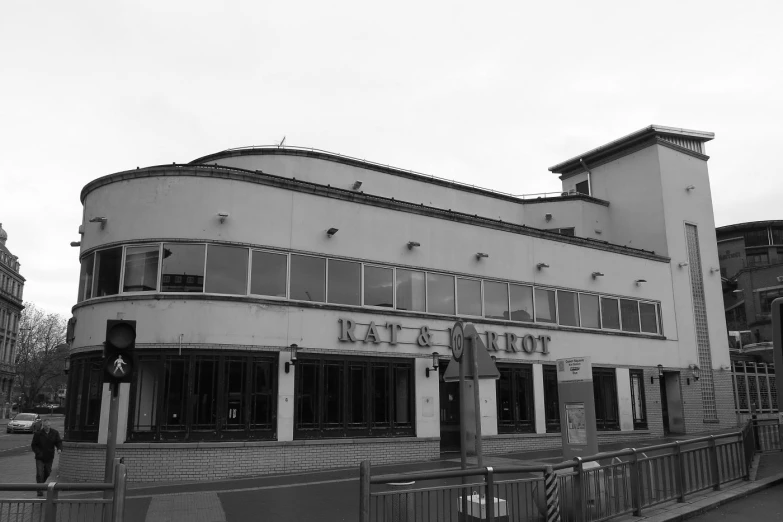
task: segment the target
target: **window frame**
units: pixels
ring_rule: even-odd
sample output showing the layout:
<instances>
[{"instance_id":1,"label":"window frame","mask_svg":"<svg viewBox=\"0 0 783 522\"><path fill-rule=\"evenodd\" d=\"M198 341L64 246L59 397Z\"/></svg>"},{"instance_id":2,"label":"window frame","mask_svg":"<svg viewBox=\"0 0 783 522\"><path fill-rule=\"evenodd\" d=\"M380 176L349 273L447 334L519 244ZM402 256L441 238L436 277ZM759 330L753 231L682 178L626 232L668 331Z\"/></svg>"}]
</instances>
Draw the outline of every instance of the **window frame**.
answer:
<instances>
[{"instance_id":1,"label":"window frame","mask_svg":"<svg viewBox=\"0 0 783 522\"><path fill-rule=\"evenodd\" d=\"M312 303L327 304L328 292L328 256L323 256L311 254L297 253L291 252L288 258L288 280L289 286L287 290L288 299L292 301L299 302ZM318 259L323 259L324 263L324 273L323 271L324 279L324 291L323 300L320 301L295 299L291 297L291 285L293 281L292 272L293 258L294 256L315 258Z\"/></svg>"},{"instance_id":2,"label":"window frame","mask_svg":"<svg viewBox=\"0 0 783 522\"><path fill-rule=\"evenodd\" d=\"M459 317L478 318L484 318L484 286L482 278L458 276L454 276L455 286L455 315ZM479 284L479 303L480 311L479 315L475 315L463 313L460 312L459 303L459 283L460 279L470 281L477 281Z\"/></svg>"},{"instance_id":3,"label":"window frame","mask_svg":"<svg viewBox=\"0 0 783 522\"><path fill-rule=\"evenodd\" d=\"M121 294L127 294L131 295L136 294L140 294L161 293L162 266L163 242L157 243L137 243L123 245L122 262L120 280ZM146 247L158 247L158 257L156 279L156 286L155 290L137 291L125 291L125 280L127 261L127 253L129 248L143 248Z\"/></svg>"},{"instance_id":4,"label":"window frame","mask_svg":"<svg viewBox=\"0 0 783 522\"><path fill-rule=\"evenodd\" d=\"M579 314L580 328L583 328L594 331L599 331L603 329L602 326L603 321L601 303L601 299L602 295L597 293L589 292L578 292L579 308ZM582 295L588 295L597 297L598 307L597 305L598 313L598 327L583 326L583 318L581 317L582 305Z\"/></svg>"},{"instance_id":5,"label":"window frame","mask_svg":"<svg viewBox=\"0 0 783 522\"><path fill-rule=\"evenodd\" d=\"M290 270L290 252L278 251L267 249L249 247L248 281L246 295L249 296L257 296L264 299L270 299L282 301L290 300L289 297ZM284 256L285 260L286 274L284 286L285 296L273 296L269 295L252 293L252 279L253 259L255 250L262 253Z\"/></svg>"},{"instance_id":6,"label":"window frame","mask_svg":"<svg viewBox=\"0 0 783 522\"><path fill-rule=\"evenodd\" d=\"M397 296L396 288L397 280L396 273L397 271L395 266L386 266L379 264L362 262L361 275L361 307L364 307L375 310L394 311L397 309ZM365 267L377 268L391 270L392 274L392 307L385 307L365 304ZM426 278L425 280L425 290L426 288Z\"/></svg>"},{"instance_id":7,"label":"window frame","mask_svg":"<svg viewBox=\"0 0 783 522\"><path fill-rule=\"evenodd\" d=\"M644 430L648 429L648 419L646 403L645 384L644 370L639 369L631 369L629 372L629 376L631 397L632 415L634 430ZM634 378L638 379L640 394L640 401L642 411L640 416L636 410L636 404L634 390Z\"/></svg>"},{"instance_id":8,"label":"window frame","mask_svg":"<svg viewBox=\"0 0 783 522\"><path fill-rule=\"evenodd\" d=\"M204 259L202 268L203 272L202 279L202 287L201 291L186 292L180 291L162 291L164 273L162 273L163 261L163 256L165 252L165 245L167 242L162 242L161 243L161 257L159 277L159 293L178 295L205 294L206 284L206 272L208 249L207 247L208 243L204 242L168 242L170 244L179 246L194 245L198 246L199 245L203 246L204 250ZM222 245L222 243L218 243L217 244Z\"/></svg>"},{"instance_id":9,"label":"window frame","mask_svg":"<svg viewBox=\"0 0 783 522\"><path fill-rule=\"evenodd\" d=\"M496 382L496 413L498 434L519 433L536 433L535 387L532 364L520 364L498 363L498 369L501 373L501 377ZM501 420L501 403L499 389L504 372L508 372L510 376L509 391L511 399L509 406L512 417L511 422ZM524 395L526 404L518 405L519 392L518 387L518 377L522 377L525 382L525 388ZM517 414L523 406L530 414L530 421L523 421Z\"/></svg>"},{"instance_id":10,"label":"window frame","mask_svg":"<svg viewBox=\"0 0 783 522\"><path fill-rule=\"evenodd\" d=\"M599 367L592 367L592 374L594 385L594 397L596 417L596 427L598 431L620 431L619 404L616 370L615 368ZM611 390L613 394L613 399L611 404L613 411L604 410L599 413L599 406L605 407L603 393L600 399L595 394L595 383L599 382L599 389L603 390L603 383L605 379L611 383ZM615 420L611 420L606 413L612 413Z\"/></svg>"}]
</instances>

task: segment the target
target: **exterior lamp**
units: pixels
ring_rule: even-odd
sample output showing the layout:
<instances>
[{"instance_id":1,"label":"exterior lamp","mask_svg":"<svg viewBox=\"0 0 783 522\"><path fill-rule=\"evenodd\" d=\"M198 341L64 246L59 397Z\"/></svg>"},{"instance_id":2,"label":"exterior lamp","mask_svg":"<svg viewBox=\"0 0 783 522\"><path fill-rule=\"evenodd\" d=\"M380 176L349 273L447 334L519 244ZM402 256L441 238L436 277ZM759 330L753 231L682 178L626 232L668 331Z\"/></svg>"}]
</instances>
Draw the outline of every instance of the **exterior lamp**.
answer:
<instances>
[{"instance_id":1,"label":"exterior lamp","mask_svg":"<svg viewBox=\"0 0 783 522\"><path fill-rule=\"evenodd\" d=\"M326 231L328 239L329 238L330 238L337 233L339 229L333 227L331 228L330 228Z\"/></svg>"},{"instance_id":2,"label":"exterior lamp","mask_svg":"<svg viewBox=\"0 0 783 522\"><path fill-rule=\"evenodd\" d=\"M552 217L553 217L551 213L546 213L545 215L545 219L547 222L551 221Z\"/></svg>"},{"instance_id":3,"label":"exterior lamp","mask_svg":"<svg viewBox=\"0 0 783 522\"><path fill-rule=\"evenodd\" d=\"M710 273L720 272L720 268L711 267L710 269Z\"/></svg>"},{"instance_id":4,"label":"exterior lamp","mask_svg":"<svg viewBox=\"0 0 783 522\"><path fill-rule=\"evenodd\" d=\"M223 212L219 212L218 215L219 220L222 225L229 216L229 213Z\"/></svg>"},{"instance_id":5,"label":"exterior lamp","mask_svg":"<svg viewBox=\"0 0 783 522\"><path fill-rule=\"evenodd\" d=\"M595 279L598 277L603 277L604 275L603 273L598 271L595 271L591 273L593 279Z\"/></svg>"},{"instance_id":6,"label":"exterior lamp","mask_svg":"<svg viewBox=\"0 0 783 522\"><path fill-rule=\"evenodd\" d=\"M419 242L411 241L410 240L407 244L408 249L411 250L415 247L419 247L421 246Z\"/></svg>"},{"instance_id":7,"label":"exterior lamp","mask_svg":"<svg viewBox=\"0 0 783 522\"><path fill-rule=\"evenodd\" d=\"M690 191L695 189L696 188L693 184L686 186L685 189L686 191Z\"/></svg>"},{"instance_id":8,"label":"exterior lamp","mask_svg":"<svg viewBox=\"0 0 783 522\"><path fill-rule=\"evenodd\" d=\"M482 258L487 258L490 256L487 254L482 252L478 252L476 255L477 260L479 260Z\"/></svg>"},{"instance_id":9,"label":"exterior lamp","mask_svg":"<svg viewBox=\"0 0 783 522\"><path fill-rule=\"evenodd\" d=\"M363 182L360 180L356 180L352 186L353 190L357 190L361 187Z\"/></svg>"},{"instance_id":10,"label":"exterior lamp","mask_svg":"<svg viewBox=\"0 0 783 522\"><path fill-rule=\"evenodd\" d=\"M431 371L437 371L439 367L439 356L438 352L432 352L432 367L427 367L425 370L426 377L429 377Z\"/></svg>"},{"instance_id":11,"label":"exterior lamp","mask_svg":"<svg viewBox=\"0 0 783 522\"><path fill-rule=\"evenodd\" d=\"M297 355L298 345L293 343L290 347L290 361L285 362L285 368L284 366L285 373L289 373L290 367L296 364L297 360Z\"/></svg>"},{"instance_id":12,"label":"exterior lamp","mask_svg":"<svg viewBox=\"0 0 783 522\"><path fill-rule=\"evenodd\" d=\"M691 372L691 377L694 381L698 381L700 377L700 369L698 365L694 364L689 364L689 368ZM687 381L688 385L690 384L690 380L688 377Z\"/></svg>"},{"instance_id":13,"label":"exterior lamp","mask_svg":"<svg viewBox=\"0 0 783 522\"><path fill-rule=\"evenodd\" d=\"M690 264L687 262L681 262L677 265L681 268L687 267Z\"/></svg>"},{"instance_id":14,"label":"exterior lamp","mask_svg":"<svg viewBox=\"0 0 783 522\"><path fill-rule=\"evenodd\" d=\"M73 241L75 242L70 242L70 246L73 247L78 247L82 244L81 243L80 241Z\"/></svg>"},{"instance_id":15,"label":"exterior lamp","mask_svg":"<svg viewBox=\"0 0 783 522\"><path fill-rule=\"evenodd\" d=\"M67 375L69 373L70 369L70 358L68 357L64 358L63 373Z\"/></svg>"},{"instance_id":16,"label":"exterior lamp","mask_svg":"<svg viewBox=\"0 0 783 522\"><path fill-rule=\"evenodd\" d=\"M647 283L647 281L643 279L636 279L635 282L636 286L641 286L641 284L646 283Z\"/></svg>"},{"instance_id":17,"label":"exterior lamp","mask_svg":"<svg viewBox=\"0 0 783 522\"><path fill-rule=\"evenodd\" d=\"M101 229L104 229L107 222L108 221L106 217L94 217L89 220L89 222L96 222L101 224Z\"/></svg>"},{"instance_id":18,"label":"exterior lamp","mask_svg":"<svg viewBox=\"0 0 783 522\"><path fill-rule=\"evenodd\" d=\"M541 262L543 263L538 263L536 266L537 269L540 270L543 268L549 268L549 265L545 263Z\"/></svg>"},{"instance_id":19,"label":"exterior lamp","mask_svg":"<svg viewBox=\"0 0 783 522\"><path fill-rule=\"evenodd\" d=\"M657 367L658 372L658 376L659 382L663 377L663 366L660 364L658 364ZM651 376L651 384L655 383L654 382L655 376Z\"/></svg>"}]
</instances>

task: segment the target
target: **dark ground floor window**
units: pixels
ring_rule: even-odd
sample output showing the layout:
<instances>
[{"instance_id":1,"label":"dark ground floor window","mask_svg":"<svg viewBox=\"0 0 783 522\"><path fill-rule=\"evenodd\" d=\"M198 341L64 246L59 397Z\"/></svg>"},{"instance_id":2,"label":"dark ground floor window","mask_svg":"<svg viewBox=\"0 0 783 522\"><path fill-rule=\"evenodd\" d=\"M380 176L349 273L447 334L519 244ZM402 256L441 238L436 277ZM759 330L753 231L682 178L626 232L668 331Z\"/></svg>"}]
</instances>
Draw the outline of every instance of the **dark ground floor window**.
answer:
<instances>
[{"instance_id":1,"label":"dark ground floor window","mask_svg":"<svg viewBox=\"0 0 783 522\"><path fill-rule=\"evenodd\" d=\"M277 353L213 352L202 350L197 353L191 352L158 353L138 352L132 385L129 411L128 436L129 441L160 441L241 440L274 439L276 435Z\"/></svg>"},{"instance_id":2,"label":"dark ground floor window","mask_svg":"<svg viewBox=\"0 0 783 522\"><path fill-rule=\"evenodd\" d=\"M543 365L543 376L544 398L545 417L546 429L546 433L559 433L561 430L560 419L559 398L556 366L552 365Z\"/></svg>"},{"instance_id":3,"label":"dark ground floor window","mask_svg":"<svg viewBox=\"0 0 783 522\"><path fill-rule=\"evenodd\" d=\"M100 418L103 384L102 355L75 355L71 357L71 366L69 371L66 404L66 414L64 426L66 440L74 441L97 442Z\"/></svg>"},{"instance_id":4,"label":"dark ground floor window","mask_svg":"<svg viewBox=\"0 0 783 522\"><path fill-rule=\"evenodd\" d=\"M597 430L602 431L615 430L619 430L619 421L617 391L616 376L614 368L593 368L593 382Z\"/></svg>"},{"instance_id":5,"label":"dark ground floor window","mask_svg":"<svg viewBox=\"0 0 783 522\"><path fill-rule=\"evenodd\" d=\"M295 416L294 439L322 438L415 436L414 391L413 363L409 360L390 360L374 358L342 357L322 357L300 356L296 365L295 392Z\"/></svg>"},{"instance_id":6,"label":"dark ground floor window","mask_svg":"<svg viewBox=\"0 0 783 522\"><path fill-rule=\"evenodd\" d=\"M498 364L500 376L496 383L497 395L497 405L498 433L535 432L535 411L533 391L532 366L527 364L521 365L504 365Z\"/></svg>"}]
</instances>

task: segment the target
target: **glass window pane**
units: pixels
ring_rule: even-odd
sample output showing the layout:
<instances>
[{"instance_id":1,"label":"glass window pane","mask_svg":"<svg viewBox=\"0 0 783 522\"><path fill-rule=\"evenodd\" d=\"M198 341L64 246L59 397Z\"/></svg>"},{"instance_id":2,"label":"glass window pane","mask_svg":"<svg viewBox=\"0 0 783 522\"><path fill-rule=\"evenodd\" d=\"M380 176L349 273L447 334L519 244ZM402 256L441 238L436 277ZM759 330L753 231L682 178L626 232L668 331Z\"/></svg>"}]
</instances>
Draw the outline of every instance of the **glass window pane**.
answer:
<instances>
[{"instance_id":1,"label":"glass window pane","mask_svg":"<svg viewBox=\"0 0 783 522\"><path fill-rule=\"evenodd\" d=\"M77 302L87 299L92 298L92 286L93 280L94 260L95 254L93 253L81 260L81 267L79 288L79 292Z\"/></svg>"},{"instance_id":2,"label":"glass window pane","mask_svg":"<svg viewBox=\"0 0 783 522\"><path fill-rule=\"evenodd\" d=\"M251 390L252 403L251 408L251 427L271 429L274 416L274 393L276 389L273 372L278 368L272 361L257 359L253 361L253 387Z\"/></svg>"},{"instance_id":3,"label":"glass window pane","mask_svg":"<svg viewBox=\"0 0 783 522\"><path fill-rule=\"evenodd\" d=\"M287 255L258 251L253 251L252 255L251 288L251 294L279 297L286 297L287 259Z\"/></svg>"},{"instance_id":4,"label":"glass window pane","mask_svg":"<svg viewBox=\"0 0 783 522\"><path fill-rule=\"evenodd\" d=\"M556 312L555 291L537 288L535 289L536 307L536 322L551 323L556 323Z\"/></svg>"},{"instance_id":5,"label":"glass window pane","mask_svg":"<svg viewBox=\"0 0 783 522\"><path fill-rule=\"evenodd\" d=\"M410 400L411 396L411 369L407 367L395 367L395 403L394 420L396 426L407 425L411 425L411 404Z\"/></svg>"},{"instance_id":6,"label":"glass window pane","mask_svg":"<svg viewBox=\"0 0 783 522\"><path fill-rule=\"evenodd\" d=\"M547 432L556 432L560 431L560 418L557 373L555 366L547 365L543 366L545 420Z\"/></svg>"},{"instance_id":7,"label":"glass window pane","mask_svg":"<svg viewBox=\"0 0 783 522\"><path fill-rule=\"evenodd\" d=\"M524 286L509 284L510 291L511 311L510 316L511 320L516 321L533 322L533 288L529 286Z\"/></svg>"},{"instance_id":8,"label":"glass window pane","mask_svg":"<svg viewBox=\"0 0 783 522\"><path fill-rule=\"evenodd\" d=\"M158 377L159 359L147 360L142 359L135 370L136 388L133 429L135 431L152 431L156 426L157 399L159 391Z\"/></svg>"},{"instance_id":9,"label":"glass window pane","mask_svg":"<svg viewBox=\"0 0 783 522\"><path fill-rule=\"evenodd\" d=\"M310 428L317 427L319 423L319 370L320 366L316 363L300 362L297 363L296 369L298 381L296 401L297 428Z\"/></svg>"},{"instance_id":10,"label":"glass window pane","mask_svg":"<svg viewBox=\"0 0 783 522\"><path fill-rule=\"evenodd\" d=\"M367 396L365 388L366 384L367 367L364 365L359 366L350 366L349 375L350 382L349 385L349 392L351 395L349 399L349 412L350 416L348 420L349 424L364 426L366 419L366 412Z\"/></svg>"},{"instance_id":11,"label":"glass window pane","mask_svg":"<svg viewBox=\"0 0 783 522\"><path fill-rule=\"evenodd\" d=\"M611 298L605 298L601 297L602 328L619 330L620 326L618 304L618 300Z\"/></svg>"},{"instance_id":12,"label":"glass window pane","mask_svg":"<svg viewBox=\"0 0 783 522\"><path fill-rule=\"evenodd\" d=\"M247 289L248 249L239 247L209 245L207 255L206 292L236 295L246 295Z\"/></svg>"},{"instance_id":13,"label":"glass window pane","mask_svg":"<svg viewBox=\"0 0 783 522\"><path fill-rule=\"evenodd\" d=\"M512 400L512 370L505 368L498 368L500 376L496 383L498 411L498 423L506 425L513 425L514 420Z\"/></svg>"},{"instance_id":14,"label":"glass window pane","mask_svg":"<svg viewBox=\"0 0 783 522\"><path fill-rule=\"evenodd\" d=\"M326 259L317 257L296 255L291 255L291 267L290 298L296 300L300 300L316 302L325 302L326 263Z\"/></svg>"},{"instance_id":15,"label":"glass window pane","mask_svg":"<svg viewBox=\"0 0 783 522\"><path fill-rule=\"evenodd\" d=\"M437 313L453 315L455 313L454 284L454 277L446 275L429 273L427 275L427 311L431 313Z\"/></svg>"},{"instance_id":16,"label":"glass window pane","mask_svg":"<svg viewBox=\"0 0 783 522\"><path fill-rule=\"evenodd\" d=\"M397 309L401 310L416 311L425 311L425 274L421 272L397 269L396 291L397 299Z\"/></svg>"},{"instance_id":17,"label":"glass window pane","mask_svg":"<svg viewBox=\"0 0 783 522\"><path fill-rule=\"evenodd\" d=\"M159 248L156 244L155 246L127 247L126 251L123 292L134 292L157 291L157 285Z\"/></svg>"},{"instance_id":18,"label":"glass window pane","mask_svg":"<svg viewBox=\"0 0 783 522\"><path fill-rule=\"evenodd\" d=\"M386 307L390 308L393 307L393 269L373 266L364 265L364 305L369 306Z\"/></svg>"},{"instance_id":19,"label":"glass window pane","mask_svg":"<svg viewBox=\"0 0 783 522\"><path fill-rule=\"evenodd\" d=\"M97 254L95 270L95 279L94 297L98 297L119 294L120 275L122 256L122 247L109 249L100 251Z\"/></svg>"},{"instance_id":20,"label":"glass window pane","mask_svg":"<svg viewBox=\"0 0 783 522\"><path fill-rule=\"evenodd\" d=\"M389 398L389 367L386 365L380 365L372 367L372 389L371 391L373 399L372 407L373 425L377 427L389 425L389 414L388 412L390 403Z\"/></svg>"},{"instance_id":21,"label":"glass window pane","mask_svg":"<svg viewBox=\"0 0 783 522\"><path fill-rule=\"evenodd\" d=\"M631 380L631 389L632 407L633 419L635 423L645 422L646 417L643 393L643 377L641 373L633 372L630 374Z\"/></svg>"},{"instance_id":22,"label":"glass window pane","mask_svg":"<svg viewBox=\"0 0 783 522\"><path fill-rule=\"evenodd\" d=\"M464 315L481 316L481 281L477 280L457 278L458 304L458 313Z\"/></svg>"},{"instance_id":23,"label":"glass window pane","mask_svg":"<svg viewBox=\"0 0 783 522\"><path fill-rule=\"evenodd\" d=\"M621 299L620 301L622 325L622 330L632 332L640 332L638 302L634 300Z\"/></svg>"},{"instance_id":24,"label":"glass window pane","mask_svg":"<svg viewBox=\"0 0 783 522\"><path fill-rule=\"evenodd\" d=\"M361 282L361 263L336 260L330 259L328 262L328 302L331 303L361 306L360 294Z\"/></svg>"},{"instance_id":25,"label":"glass window pane","mask_svg":"<svg viewBox=\"0 0 783 522\"><path fill-rule=\"evenodd\" d=\"M342 425L343 421L343 388L344 390L343 374L344 368L342 363L336 364L328 364L324 365L324 383L325 387L324 404L324 424L338 425Z\"/></svg>"},{"instance_id":26,"label":"glass window pane","mask_svg":"<svg viewBox=\"0 0 783 522\"><path fill-rule=\"evenodd\" d=\"M484 302L485 318L502 319L509 320L508 284L503 283L484 281Z\"/></svg>"},{"instance_id":27,"label":"glass window pane","mask_svg":"<svg viewBox=\"0 0 783 522\"><path fill-rule=\"evenodd\" d=\"M639 303L640 314L641 318L641 331L648 333L657 333L656 312L656 305L652 303Z\"/></svg>"},{"instance_id":28,"label":"glass window pane","mask_svg":"<svg viewBox=\"0 0 783 522\"><path fill-rule=\"evenodd\" d=\"M579 326L579 314L577 293L559 290L557 292L557 298L559 313L559 324L566 326Z\"/></svg>"},{"instance_id":29,"label":"glass window pane","mask_svg":"<svg viewBox=\"0 0 783 522\"><path fill-rule=\"evenodd\" d=\"M204 265L205 245L181 244L164 244L163 251L161 292L202 292L204 280Z\"/></svg>"},{"instance_id":30,"label":"glass window pane","mask_svg":"<svg viewBox=\"0 0 783 522\"><path fill-rule=\"evenodd\" d=\"M178 358L170 357L165 361L164 366L165 373L164 382L164 409L162 421L162 429L166 431L185 431L185 405L188 397L187 390L188 377L186 360Z\"/></svg>"},{"instance_id":31,"label":"glass window pane","mask_svg":"<svg viewBox=\"0 0 783 522\"><path fill-rule=\"evenodd\" d=\"M580 303L581 325L582 327L593 328L600 328L599 298L597 295L585 294L580 294Z\"/></svg>"},{"instance_id":32,"label":"glass window pane","mask_svg":"<svg viewBox=\"0 0 783 522\"><path fill-rule=\"evenodd\" d=\"M216 357L207 357L197 356L194 365L195 375L192 402L193 419L192 424L193 429L197 430L201 429L212 430L217 429L217 381L218 361Z\"/></svg>"}]
</instances>

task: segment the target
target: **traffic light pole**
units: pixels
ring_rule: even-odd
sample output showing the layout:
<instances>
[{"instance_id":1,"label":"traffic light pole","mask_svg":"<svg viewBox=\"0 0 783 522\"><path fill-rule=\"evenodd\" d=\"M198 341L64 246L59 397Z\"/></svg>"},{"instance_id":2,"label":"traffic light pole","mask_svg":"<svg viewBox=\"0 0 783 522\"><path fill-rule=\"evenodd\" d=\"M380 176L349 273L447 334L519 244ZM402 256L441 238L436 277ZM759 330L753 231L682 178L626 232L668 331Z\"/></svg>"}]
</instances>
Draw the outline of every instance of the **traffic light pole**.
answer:
<instances>
[{"instance_id":1,"label":"traffic light pole","mask_svg":"<svg viewBox=\"0 0 783 522\"><path fill-rule=\"evenodd\" d=\"M116 382L110 382L109 386L111 394L109 414L108 432L107 437L106 455L104 483L108 483L113 480L114 472L113 468L116 445L117 433L119 402L119 388L120 384ZM110 492L105 492L105 495L110 494Z\"/></svg>"}]
</instances>

